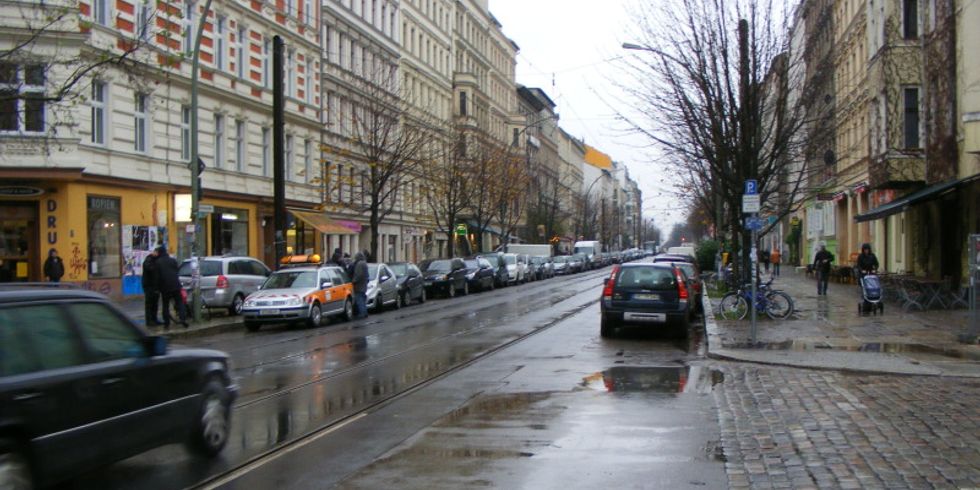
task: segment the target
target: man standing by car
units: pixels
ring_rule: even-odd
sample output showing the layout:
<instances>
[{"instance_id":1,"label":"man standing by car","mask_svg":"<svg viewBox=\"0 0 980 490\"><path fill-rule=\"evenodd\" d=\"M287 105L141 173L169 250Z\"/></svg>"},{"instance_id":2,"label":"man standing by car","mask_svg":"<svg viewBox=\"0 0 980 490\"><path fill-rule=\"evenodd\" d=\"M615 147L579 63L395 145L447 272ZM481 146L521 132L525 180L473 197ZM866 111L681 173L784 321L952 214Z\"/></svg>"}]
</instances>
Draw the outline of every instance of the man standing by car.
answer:
<instances>
[{"instance_id":1,"label":"man standing by car","mask_svg":"<svg viewBox=\"0 0 980 490\"><path fill-rule=\"evenodd\" d=\"M156 326L162 324L158 316L160 292L159 287L159 279L156 262L159 253L154 249L143 261L141 283L144 291L145 319L146 326Z\"/></svg>"},{"instance_id":2,"label":"man standing by car","mask_svg":"<svg viewBox=\"0 0 980 490\"><path fill-rule=\"evenodd\" d=\"M170 310L171 302L175 305L179 318L179 322L184 328L188 328L184 303L181 293L182 288L178 274L179 265L173 257L169 256L165 246L161 246L156 249L158 256L156 260L158 283L158 289L162 293L163 301L163 324L165 329L169 329L171 321Z\"/></svg>"},{"instance_id":3,"label":"man standing by car","mask_svg":"<svg viewBox=\"0 0 980 490\"><path fill-rule=\"evenodd\" d=\"M367 299L366 295L368 282L368 269L364 253L358 252L355 256L352 268L352 283L354 295L355 318L363 318L367 316Z\"/></svg>"}]
</instances>

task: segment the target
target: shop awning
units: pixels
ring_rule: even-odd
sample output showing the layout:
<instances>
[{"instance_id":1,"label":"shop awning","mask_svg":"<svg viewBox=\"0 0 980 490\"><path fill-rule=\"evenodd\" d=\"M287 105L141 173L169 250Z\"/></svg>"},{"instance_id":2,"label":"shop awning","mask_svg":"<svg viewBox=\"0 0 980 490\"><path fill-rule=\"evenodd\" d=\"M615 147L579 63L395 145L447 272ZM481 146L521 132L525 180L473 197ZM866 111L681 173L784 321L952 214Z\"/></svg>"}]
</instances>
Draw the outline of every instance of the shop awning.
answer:
<instances>
[{"instance_id":1,"label":"shop awning","mask_svg":"<svg viewBox=\"0 0 980 490\"><path fill-rule=\"evenodd\" d=\"M904 211L910 206L935 199L954 191L960 186L970 183L980 178L980 173L972 176L961 179L935 184L901 197L893 201L878 207L866 213L855 216L855 222L861 222L875 220L884 218Z\"/></svg>"},{"instance_id":2,"label":"shop awning","mask_svg":"<svg viewBox=\"0 0 980 490\"><path fill-rule=\"evenodd\" d=\"M324 212L309 211L305 211L293 209L287 209L292 215L312 226L318 231L325 234L342 235L353 235L358 233L351 228L337 222L327 217Z\"/></svg>"}]
</instances>

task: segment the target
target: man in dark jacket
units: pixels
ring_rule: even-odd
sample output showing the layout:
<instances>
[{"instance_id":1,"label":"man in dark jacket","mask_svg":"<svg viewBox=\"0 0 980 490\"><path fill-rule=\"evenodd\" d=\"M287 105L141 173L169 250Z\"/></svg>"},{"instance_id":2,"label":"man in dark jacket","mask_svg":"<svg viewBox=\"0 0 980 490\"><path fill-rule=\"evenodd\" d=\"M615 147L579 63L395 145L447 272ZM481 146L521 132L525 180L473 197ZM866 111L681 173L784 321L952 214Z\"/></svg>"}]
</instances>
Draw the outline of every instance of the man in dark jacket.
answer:
<instances>
[{"instance_id":1,"label":"man in dark jacket","mask_svg":"<svg viewBox=\"0 0 980 490\"><path fill-rule=\"evenodd\" d=\"M343 260L343 256L339 247L334 249L334 251L331 257L330 262L331 262L341 267L346 267Z\"/></svg>"},{"instance_id":2,"label":"man in dark jacket","mask_svg":"<svg viewBox=\"0 0 980 490\"><path fill-rule=\"evenodd\" d=\"M156 326L162 324L158 316L160 292L158 284L159 281L156 262L158 255L158 251L154 250L144 260L142 266L142 275L141 282L144 293L145 315L145 324L148 326Z\"/></svg>"},{"instance_id":3,"label":"man in dark jacket","mask_svg":"<svg viewBox=\"0 0 980 490\"><path fill-rule=\"evenodd\" d=\"M834 261L834 255L827 251L825 245L821 243L820 248L815 257L813 267L817 274L818 284L818 295L826 295L828 280L832 262Z\"/></svg>"},{"instance_id":4,"label":"man in dark jacket","mask_svg":"<svg viewBox=\"0 0 980 490\"><path fill-rule=\"evenodd\" d=\"M171 322L170 311L170 306L173 302L179 317L179 323L187 329L185 306L181 293L182 288L178 274L179 266L175 259L169 255L165 247L161 246L156 249L158 256L156 260L158 279L158 288L163 297L163 322L165 330L169 328Z\"/></svg>"},{"instance_id":5,"label":"man in dark jacket","mask_svg":"<svg viewBox=\"0 0 980 490\"><path fill-rule=\"evenodd\" d=\"M864 243L861 249L861 253L857 260L857 266L859 278L862 278L869 273L878 271L879 263L875 254L871 251L871 247L869 243Z\"/></svg>"},{"instance_id":6,"label":"man in dark jacket","mask_svg":"<svg viewBox=\"0 0 980 490\"><path fill-rule=\"evenodd\" d=\"M49 256L44 263L43 268L44 277L48 279L51 282L59 283L64 274L64 266L63 261L57 253L56 249L52 248L49 251Z\"/></svg>"},{"instance_id":7,"label":"man in dark jacket","mask_svg":"<svg viewBox=\"0 0 980 490\"><path fill-rule=\"evenodd\" d=\"M368 282L368 269L364 254L359 252L355 256L354 262L352 266L352 281L354 296L355 318L362 318L367 316L367 301L366 294Z\"/></svg>"}]
</instances>

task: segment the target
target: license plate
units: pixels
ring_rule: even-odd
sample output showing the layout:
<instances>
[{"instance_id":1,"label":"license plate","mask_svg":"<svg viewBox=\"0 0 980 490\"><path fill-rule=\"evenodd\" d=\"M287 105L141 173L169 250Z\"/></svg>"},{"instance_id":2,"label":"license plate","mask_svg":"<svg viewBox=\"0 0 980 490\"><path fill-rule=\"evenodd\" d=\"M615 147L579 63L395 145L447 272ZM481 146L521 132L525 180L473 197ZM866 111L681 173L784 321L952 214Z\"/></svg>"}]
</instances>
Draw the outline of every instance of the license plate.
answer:
<instances>
[{"instance_id":1,"label":"license plate","mask_svg":"<svg viewBox=\"0 0 980 490\"><path fill-rule=\"evenodd\" d=\"M263 309L265 310L260 310L259 314L262 315L277 315L281 312L280 311L279 309Z\"/></svg>"},{"instance_id":2,"label":"license plate","mask_svg":"<svg viewBox=\"0 0 980 490\"><path fill-rule=\"evenodd\" d=\"M666 322L666 313L648 313L626 312L624 315L624 320L627 321L654 322L661 323Z\"/></svg>"},{"instance_id":3,"label":"license plate","mask_svg":"<svg viewBox=\"0 0 980 490\"><path fill-rule=\"evenodd\" d=\"M659 295L657 294L634 294L632 299L639 300L645 300L654 301L659 300Z\"/></svg>"}]
</instances>

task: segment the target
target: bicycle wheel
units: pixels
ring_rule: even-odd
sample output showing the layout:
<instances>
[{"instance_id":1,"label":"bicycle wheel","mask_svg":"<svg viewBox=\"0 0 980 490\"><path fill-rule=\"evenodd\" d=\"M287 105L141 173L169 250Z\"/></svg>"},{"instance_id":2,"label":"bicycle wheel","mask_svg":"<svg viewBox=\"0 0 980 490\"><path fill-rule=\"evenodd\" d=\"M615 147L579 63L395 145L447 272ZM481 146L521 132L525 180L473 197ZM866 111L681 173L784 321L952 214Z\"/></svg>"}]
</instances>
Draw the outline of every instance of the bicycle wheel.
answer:
<instances>
[{"instance_id":1,"label":"bicycle wheel","mask_svg":"<svg viewBox=\"0 0 980 490\"><path fill-rule=\"evenodd\" d=\"M778 291L774 291L766 294L766 314L773 319L784 319L790 316L794 310L794 305L790 296L784 292Z\"/></svg>"},{"instance_id":2,"label":"bicycle wheel","mask_svg":"<svg viewBox=\"0 0 980 490\"><path fill-rule=\"evenodd\" d=\"M732 292L723 296L719 305L719 313L722 318L729 320L740 320L744 318L748 312L749 306L744 297L741 296L736 293Z\"/></svg>"}]
</instances>

